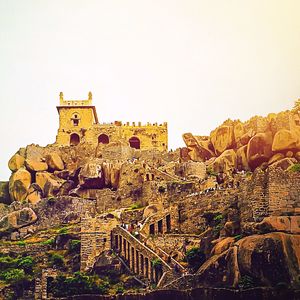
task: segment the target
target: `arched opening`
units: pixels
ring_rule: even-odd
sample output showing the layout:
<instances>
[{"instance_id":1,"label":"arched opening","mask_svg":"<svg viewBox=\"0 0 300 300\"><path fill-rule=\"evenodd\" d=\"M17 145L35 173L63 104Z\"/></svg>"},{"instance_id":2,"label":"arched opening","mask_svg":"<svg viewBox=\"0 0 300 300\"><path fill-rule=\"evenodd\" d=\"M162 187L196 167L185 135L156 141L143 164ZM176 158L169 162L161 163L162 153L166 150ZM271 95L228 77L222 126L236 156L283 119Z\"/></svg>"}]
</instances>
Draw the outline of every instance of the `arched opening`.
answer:
<instances>
[{"instance_id":1,"label":"arched opening","mask_svg":"<svg viewBox=\"0 0 300 300\"><path fill-rule=\"evenodd\" d=\"M135 137L132 137L129 139L129 143L131 148L140 149L140 142L139 138Z\"/></svg>"},{"instance_id":2,"label":"arched opening","mask_svg":"<svg viewBox=\"0 0 300 300\"><path fill-rule=\"evenodd\" d=\"M107 144L109 143L109 138L106 134L103 134L99 135L98 139L98 143Z\"/></svg>"},{"instance_id":3,"label":"arched opening","mask_svg":"<svg viewBox=\"0 0 300 300\"><path fill-rule=\"evenodd\" d=\"M72 135L71 133L70 140L70 145L75 145L75 146L79 144L80 142L80 138L78 134L74 133Z\"/></svg>"}]
</instances>

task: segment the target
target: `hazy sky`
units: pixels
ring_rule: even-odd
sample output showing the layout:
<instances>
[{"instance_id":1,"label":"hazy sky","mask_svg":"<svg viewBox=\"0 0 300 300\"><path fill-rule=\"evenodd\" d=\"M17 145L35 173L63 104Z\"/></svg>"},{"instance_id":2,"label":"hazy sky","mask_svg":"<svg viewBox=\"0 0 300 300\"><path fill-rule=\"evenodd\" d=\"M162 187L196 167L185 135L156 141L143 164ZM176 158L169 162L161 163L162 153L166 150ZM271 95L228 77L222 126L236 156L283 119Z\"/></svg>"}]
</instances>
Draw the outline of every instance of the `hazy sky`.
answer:
<instances>
[{"instance_id":1,"label":"hazy sky","mask_svg":"<svg viewBox=\"0 0 300 300\"><path fill-rule=\"evenodd\" d=\"M158 122L167 121L169 125L169 143L171 149L183 145L181 136L185 131L205 136L227 118L246 120L254 114L264 115L268 113L289 109L300 95L300 1L282 0L201 1L197 0L134 0L0 0L0 99L1 103L0 120L1 148L0 157L0 179L7 180L10 174L7 164L10 157L21 147L31 143L43 145L54 142L58 126L56 106L59 102L59 92L63 91L66 99L85 99L91 89L100 122L119 120L126 121Z\"/></svg>"}]
</instances>

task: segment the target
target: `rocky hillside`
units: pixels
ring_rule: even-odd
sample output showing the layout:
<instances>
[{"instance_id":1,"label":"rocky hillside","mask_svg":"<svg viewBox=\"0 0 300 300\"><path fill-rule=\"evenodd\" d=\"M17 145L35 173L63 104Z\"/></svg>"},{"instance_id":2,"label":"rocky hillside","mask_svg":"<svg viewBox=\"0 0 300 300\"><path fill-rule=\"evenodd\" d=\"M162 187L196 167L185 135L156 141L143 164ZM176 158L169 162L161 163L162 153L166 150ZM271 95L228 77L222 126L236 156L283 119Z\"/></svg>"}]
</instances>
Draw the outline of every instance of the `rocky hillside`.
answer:
<instances>
[{"instance_id":1,"label":"rocky hillside","mask_svg":"<svg viewBox=\"0 0 300 300\"><path fill-rule=\"evenodd\" d=\"M281 112L277 114L272 113L265 117L258 117L256 116L245 122L228 120L211 132L209 136L199 136L188 133L183 134L183 138L187 148L185 152L185 158L197 161L206 161L208 166L216 172L225 171L236 169L241 170L253 170L259 166L267 166L288 157L287 163L290 164L294 163L300 159L300 109L296 107L290 111Z\"/></svg>"}]
</instances>

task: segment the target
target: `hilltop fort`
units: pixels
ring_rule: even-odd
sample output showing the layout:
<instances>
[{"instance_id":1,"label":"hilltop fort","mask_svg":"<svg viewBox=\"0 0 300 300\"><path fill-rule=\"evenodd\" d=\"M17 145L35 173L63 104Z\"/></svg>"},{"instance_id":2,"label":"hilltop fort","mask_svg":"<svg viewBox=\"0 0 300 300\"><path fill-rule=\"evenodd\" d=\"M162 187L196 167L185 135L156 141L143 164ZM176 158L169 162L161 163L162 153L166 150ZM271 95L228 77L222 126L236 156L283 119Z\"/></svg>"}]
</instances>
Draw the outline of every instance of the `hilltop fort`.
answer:
<instances>
[{"instance_id":1,"label":"hilltop fort","mask_svg":"<svg viewBox=\"0 0 300 300\"><path fill-rule=\"evenodd\" d=\"M300 275L300 120L299 105L290 110L262 117L255 116L246 122L227 120L205 137L183 132L185 147L169 152L167 124L142 124L116 122L108 124L99 123L91 92L86 100L66 100L60 92L59 119L59 127L55 143L43 147L33 144L19 149L7 163L12 173L9 181L0 183L0 266L0 298L29 299L112 299L212 299L299 299Z\"/></svg>"}]
</instances>

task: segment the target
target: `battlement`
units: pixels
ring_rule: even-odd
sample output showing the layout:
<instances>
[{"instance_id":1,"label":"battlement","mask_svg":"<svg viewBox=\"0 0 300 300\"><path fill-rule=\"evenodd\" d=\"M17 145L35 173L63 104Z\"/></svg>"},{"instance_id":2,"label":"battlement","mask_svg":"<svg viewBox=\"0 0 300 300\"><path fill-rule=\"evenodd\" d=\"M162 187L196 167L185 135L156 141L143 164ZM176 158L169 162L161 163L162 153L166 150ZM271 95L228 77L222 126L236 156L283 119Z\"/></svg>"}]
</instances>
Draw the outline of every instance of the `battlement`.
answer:
<instances>
[{"instance_id":1,"label":"battlement","mask_svg":"<svg viewBox=\"0 0 300 300\"><path fill-rule=\"evenodd\" d=\"M92 106L92 94L90 91L88 94L88 99L84 100L65 100L63 94L63 92L60 92L60 106Z\"/></svg>"}]
</instances>

